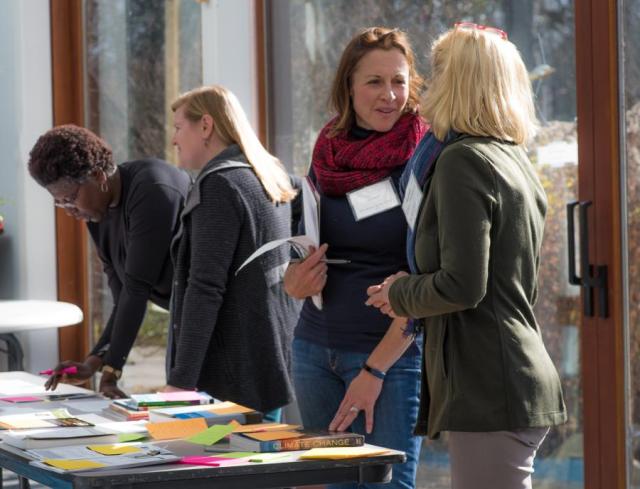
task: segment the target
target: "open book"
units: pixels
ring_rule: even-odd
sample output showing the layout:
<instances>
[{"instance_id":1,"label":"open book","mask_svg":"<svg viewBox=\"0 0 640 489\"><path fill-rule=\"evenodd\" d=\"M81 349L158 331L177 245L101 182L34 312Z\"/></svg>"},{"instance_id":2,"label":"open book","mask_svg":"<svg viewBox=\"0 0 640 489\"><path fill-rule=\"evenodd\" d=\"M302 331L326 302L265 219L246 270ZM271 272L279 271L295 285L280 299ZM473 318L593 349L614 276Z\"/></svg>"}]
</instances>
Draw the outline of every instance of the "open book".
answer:
<instances>
[{"instance_id":1,"label":"open book","mask_svg":"<svg viewBox=\"0 0 640 489\"><path fill-rule=\"evenodd\" d=\"M320 244L320 196L313 183L308 176L302 182L303 215L305 230L305 235L297 236L271 241L258 248L253 254L248 257L236 271L236 275L247 265L260 256L286 243L290 244L294 251L303 259L309 255L311 246L318 248ZM318 309L322 310L322 298L321 294L312 296L313 303Z\"/></svg>"}]
</instances>

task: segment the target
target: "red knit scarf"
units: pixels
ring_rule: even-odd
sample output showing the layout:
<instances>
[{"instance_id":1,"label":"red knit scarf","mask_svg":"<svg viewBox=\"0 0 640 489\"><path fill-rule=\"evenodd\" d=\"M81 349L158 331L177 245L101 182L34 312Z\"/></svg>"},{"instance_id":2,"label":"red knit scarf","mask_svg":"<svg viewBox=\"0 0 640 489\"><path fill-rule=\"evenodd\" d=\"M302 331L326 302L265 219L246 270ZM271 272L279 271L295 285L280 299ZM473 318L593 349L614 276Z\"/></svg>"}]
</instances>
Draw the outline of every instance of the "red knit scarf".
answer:
<instances>
[{"instance_id":1,"label":"red knit scarf","mask_svg":"<svg viewBox=\"0 0 640 489\"><path fill-rule=\"evenodd\" d=\"M348 192L377 182L387 177L398 167L404 165L409 158L428 127L420 116L413 114L403 114L390 131L384 133L374 132L366 138L359 140L351 138L348 131L343 131L331 138L326 136L335 123L335 119L329 122L320 132L313 152L312 167L321 191L327 196L342 196Z\"/></svg>"}]
</instances>

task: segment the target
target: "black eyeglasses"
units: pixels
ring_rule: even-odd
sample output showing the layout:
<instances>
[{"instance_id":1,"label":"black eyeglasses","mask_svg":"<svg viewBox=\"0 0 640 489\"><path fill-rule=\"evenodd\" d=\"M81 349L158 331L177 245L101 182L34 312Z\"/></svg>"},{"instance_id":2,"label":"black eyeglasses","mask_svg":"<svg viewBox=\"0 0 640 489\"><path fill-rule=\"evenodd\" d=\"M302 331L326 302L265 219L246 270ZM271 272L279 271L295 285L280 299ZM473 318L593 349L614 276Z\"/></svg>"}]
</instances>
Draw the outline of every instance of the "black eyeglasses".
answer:
<instances>
[{"instance_id":1,"label":"black eyeglasses","mask_svg":"<svg viewBox=\"0 0 640 489\"><path fill-rule=\"evenodd\" d=\"M75 188L73 192L61 199L54 199L54 206L61 208L75 208L75 203L78 197L80 189L82 184L78 183Z\"/></svg>"}]
</instances>

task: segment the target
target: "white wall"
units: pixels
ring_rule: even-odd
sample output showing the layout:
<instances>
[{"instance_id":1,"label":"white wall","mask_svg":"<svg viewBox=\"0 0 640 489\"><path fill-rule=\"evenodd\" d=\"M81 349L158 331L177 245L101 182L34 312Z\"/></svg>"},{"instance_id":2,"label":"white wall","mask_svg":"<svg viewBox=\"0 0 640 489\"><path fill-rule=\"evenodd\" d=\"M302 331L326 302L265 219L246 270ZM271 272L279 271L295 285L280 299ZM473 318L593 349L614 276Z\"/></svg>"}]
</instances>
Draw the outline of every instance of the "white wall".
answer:
<instances>
[{"instance_id":1,"label":"white wall","mask_svg":"<svg viewBox=\"0 0 640 489\"><path fill-rule=\"evenodd\" d=\"M258 108L255 42L255 27L254 4L252 0L210 0L202 5L202 22L203 84L220 84L230 89L237 96L254 128L257 127Z\"/></svg>"},{"instance_id":2,"label":"white wall","mask_svg":"<svg viewBox=\"0 0 640 489\"><path fill-rule=\"evenodd\" d=\"M57 299L54 207L51 197L29 177L26 166L29 151L39 136L52 126L51 54L49 0L0 1L0 106L2 113L0 121L0 196L10 202L1 209L5 219L6 233L0 237L2 258L0 262L0 299ZM25 352L25 369L32 372L55 365L58 357L57 330L43 330L19 335Z\"/></svg>"}]
</instances>

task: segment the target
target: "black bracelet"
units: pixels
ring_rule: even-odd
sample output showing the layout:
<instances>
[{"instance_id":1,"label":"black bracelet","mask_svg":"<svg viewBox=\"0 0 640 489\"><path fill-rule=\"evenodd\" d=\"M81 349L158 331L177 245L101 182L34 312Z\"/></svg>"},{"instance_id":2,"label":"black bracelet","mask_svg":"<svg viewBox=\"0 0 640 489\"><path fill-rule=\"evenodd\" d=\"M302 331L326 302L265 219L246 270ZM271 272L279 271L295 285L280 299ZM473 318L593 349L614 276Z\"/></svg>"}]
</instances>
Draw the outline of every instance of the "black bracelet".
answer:
<instances>
[{"instance_id":1,"label":"black bracelet","mask_svg":"<svg viewBox=\"0 0 640 489\"><path fill-rule=\"evenodd\" d=\"M366 371L375 377L381 380L385 380L386 373L380 370L370 367L365 361L362 366L362 369Z\"/></svg>"}]
</instances>

